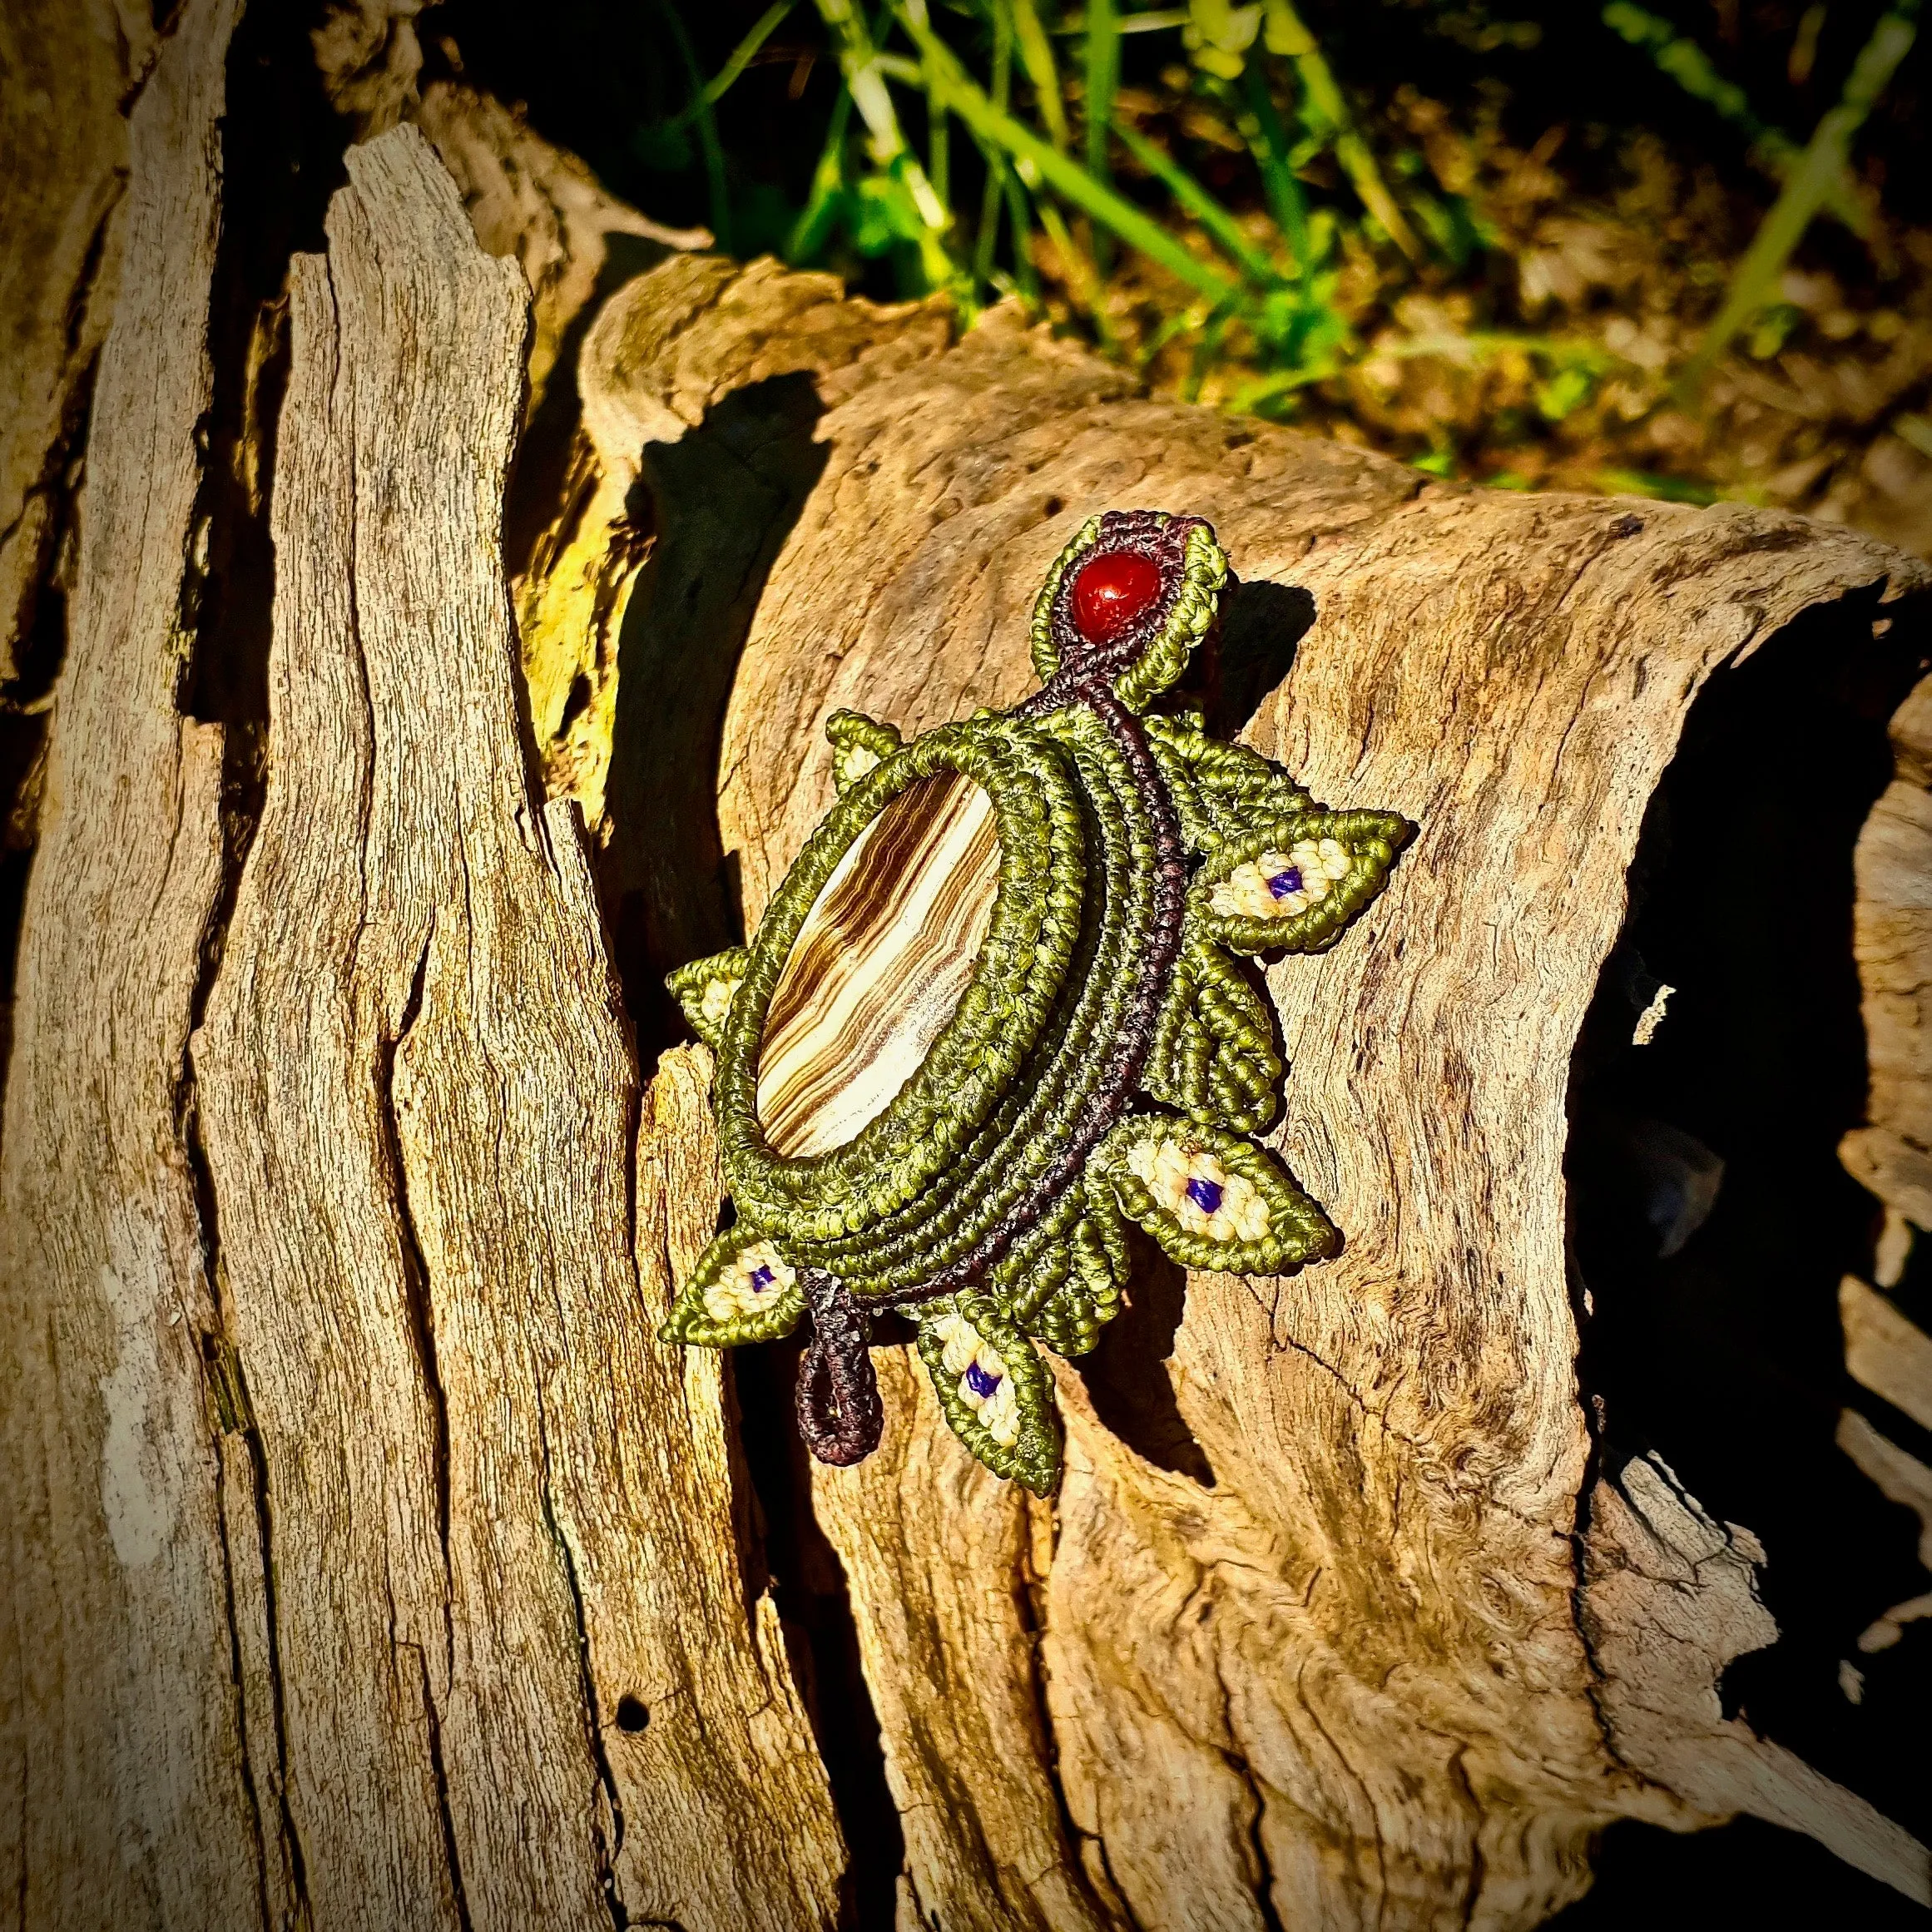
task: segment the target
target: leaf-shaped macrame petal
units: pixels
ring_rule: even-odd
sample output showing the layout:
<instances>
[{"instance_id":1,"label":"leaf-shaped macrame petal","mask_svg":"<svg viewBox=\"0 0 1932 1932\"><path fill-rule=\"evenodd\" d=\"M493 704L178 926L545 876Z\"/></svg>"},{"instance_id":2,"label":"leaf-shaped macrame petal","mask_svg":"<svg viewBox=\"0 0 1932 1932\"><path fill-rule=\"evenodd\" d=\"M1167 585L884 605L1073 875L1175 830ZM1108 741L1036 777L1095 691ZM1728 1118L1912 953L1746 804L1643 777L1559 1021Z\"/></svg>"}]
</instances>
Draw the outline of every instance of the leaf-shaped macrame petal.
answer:
<instances>
[{"instance_id":1,"label":"leaf-shaped macrame petal","mask_svg":"<svg viewBox=\"0 0 1932 1932\"><path fill-rule=\"evenodd\" d=\"M661 1332L666 1340L720 1348L781 1338L795 1327L805 1309L805 1295L793 1268L770 1238L741 1223L721 1233L707 1247L680 1291Z\"/></svg>"},{"instance_id":2,"label":"leaf-shaped macrame petal","mask_svg":"<svg viewBox=\"0 0 1932 1932\"><path fill-rule=\"evenodd\" d=\"M990 1290L1020 1328L1064 1357L1087 1354L1097 1344L1100 1329L1119 1313L1127 1272L1125 1226L1110 1187L1091 1196L1081 1187L1068 1193L1053 1215L991 1273Z\"/></svg>"},{"instance_id":3,"label":"leaf-shaped macrame petal","mask_svg":"<svg viewBox=\"0 0 1932 1932\"><path fill-rule=\"evenodd\" d=\"M1037 1494L1047 1495L1058 1479L1060 1464L1060 1435L1048 1372L1031 1343L991 1295L964 1293L919 1310L917 1345L948 1423L974 1456L1002 1478L1018 1480Z\"/></svg>"},{"instance_id":4,"label":"leaf-shaped macrame petal","mask_svg":"<svg viewBox=\"0 0 1932 1932\"><path fill-rule=\"evenodd\" d=\"M1077 1223L1067 1245L1068 1266L1065 1280L1039 1307L1028 1327L1048 1347L1065 1358L1086 1355L1097 1345L1100 1330L1120 1312L1127 1272L1123 1248L1117 1257L1102 1229L1108 1221L1124 1235L1124 1226L1117 1212L1103 1216L1089 1213Z\"/></svg>"},{"instance_id":5,"label":"leaf-shaped macrame petal","mask_svg":"<svg viewBox=\"0 0 1932 1932\"><path fill-rule=\"evenodd\" d=\"M1143 1227L1170 1257L1188 1267L1265 1276L1330 1254L1339 1246L1339 1235L1326 1216L1265 1151L1240 1136L1205 1124L1159 1116L1129 1116L1110 1132L1094 1157L1098 1176L1112 1186L1127 1216Z\"/></svg>"},{"instance_id":6,"label":"leaf-shaped macrame petal","mask_svg":"<svg viewBox=\"0 0 1932 1932\"><path fill-rule=\"evenodd\" d=\"M1283 1064L1274 1044L1271 1016L1266 1002L1225 952L1205 941L1194 940L1183 951L1142 1082L1147 1092L1199 1120L1251 1133L1269 1126L1277 1112Z\"/></svg>"},{"instance_id":7,"label":"leaf-shaped macrame petal","mask_svg":"<svg viewBox=\"0 0 1932 1932\"><path fill-rule=\"evenodd\" d=\"M1385 885L1397 853L1414 829L1398 815L1381 811L1307 811L1286 815L1230 841L1208 859L1191 888L1193 915L1206 934L1237 953L1315 952L1326 949Z\"/></svg>"},{"instance_id":8,"label":"leaf-shaped macrame petal","mask_svg":"<svg viewBox=\"0 0 1932 1932\"><path fill-rule=\"evenodd\" d=\"M827 738L835 748L834 772L835 789L840 796L904 746L901 735L896 727L853 711L840 710L829 716L825 728Z\"/></svg>"},{"instance_id":9,"label":"leaf-shaped macrame petal","mask_svg":"<svg viewBox=\"0 0 1932 1932\"><path fill-rule=\"evenodd\" d=\"M748 958L747 949L741 947L696 960L671 972L665 983L678 1002L693 1030L704 1043L716 1050L720 1047L733 998L743 978Z\"/></svg>"},{"instance_id":10,"label":"leaf-shaped macrame petal","mask_svg":"<svg viewBox=\"0 0 1932 1932\"><path fill-rule=\"evenodd\" d=\"M1310 795L1281 767L1246 747L1209 737L1201 713L1188 711L1170 716L1152 716L1145 721L1150 746L1173 795L1188 844L1206 854L1258 827L1294 813L1314 809Z\"/></svg>"}]
</instances>

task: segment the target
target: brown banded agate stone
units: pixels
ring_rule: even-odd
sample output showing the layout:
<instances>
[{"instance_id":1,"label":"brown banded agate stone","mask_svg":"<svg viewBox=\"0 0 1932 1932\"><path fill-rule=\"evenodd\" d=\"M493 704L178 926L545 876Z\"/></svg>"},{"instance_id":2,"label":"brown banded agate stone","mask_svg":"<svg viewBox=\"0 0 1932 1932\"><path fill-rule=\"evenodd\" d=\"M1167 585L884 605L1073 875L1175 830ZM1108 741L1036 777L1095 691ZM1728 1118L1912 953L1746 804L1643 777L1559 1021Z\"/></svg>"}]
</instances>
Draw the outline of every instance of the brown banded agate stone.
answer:
<instances>
[{"instance_id":1,"label":"brown banded agate stone","mask_svg":"<svg viewBox=\"0 0 1932 1932\"><path fill-rule=\"evenodd\" d=\"M921 1064L969 986L992 915L998 882L999 847L993 805L983 789L959 773L941 773L919 780L892 800L849 849L814 901L781 970L767 1010L757 1073L757 1115L768 1146L783 1157L813 1157L843 1146L884 1112Z\"/></svg>"}]
</instances>

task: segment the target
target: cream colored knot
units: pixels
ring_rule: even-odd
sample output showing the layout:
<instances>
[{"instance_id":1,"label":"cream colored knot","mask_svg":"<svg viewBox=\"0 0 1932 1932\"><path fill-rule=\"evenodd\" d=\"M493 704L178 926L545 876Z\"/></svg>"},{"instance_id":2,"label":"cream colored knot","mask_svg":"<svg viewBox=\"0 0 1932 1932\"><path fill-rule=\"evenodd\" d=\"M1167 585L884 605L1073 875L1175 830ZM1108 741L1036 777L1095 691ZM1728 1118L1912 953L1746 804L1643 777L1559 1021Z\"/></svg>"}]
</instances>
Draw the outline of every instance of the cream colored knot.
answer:
<instances>
[{"instance_id":1,"label":"cream colored knot","mask_svg":"<svg viewBox=\"0 0 1932 1932\"><path fill-rule=\"evenodd\" d=\"M835 771L838 783L842 786L850 785L876 769L882 761L879 753L863 743L854 743L841 747L835 755Z\"/></svg>"},{"instance_id":2,"label":"cream colored knot","mask_svg":"<svg viewBox=\"0 0 1932 1932\"><path fill-rule=\"evenodd\" d=\"M753 1243L742 1250L718 1280L706 1290L703 1299L706 1311L713 1321L721 1324L736 1323L767 1306L773 1296L793 1286L797 1277L769 1241Z\"/></svg>"},{"instance_id":3,"label":"cream colored knot","mask_svg":"<svg viewBox=\"0 0 1932 1932\"><path fill-rule=\"evenodd\" d=\"M1294 916L1324 899L1349 872L1352 862L1345 849L1334 838L1297 841L1286 850L1268 850L1233 869L1226 880L1216 882L1210 894L1210 906L1217 914L1248 919L1282 919Z\"/></svg>"},{"instance_id":4,"label":"cream colored knot","mask_svg":"<svg viewBox=\"0 0 1932 1932\"><path fill-rule=\"evenodd\" d=\"M1020 1433L1020 1414L1013 1384L1003 1356L962 1316L954 1312L939 1317L930 1325L943 1344L942 1368L948 1376L956 1376L958 1397L1002 1447L1013 1447Z\"/></svg>"},{"instance_id":5,"label":"cream colored knot","mask_svg":"<svg viewBox=\"0 0 1932 1932\"><path fill-rule=\"evenodd\" d=\"M705 986L700 1004L701 1015L706 1023L715 1029L722 1026L729 1013L731 1003L742 981L741 977L726 979L713 979Z\"/></svg>"},{"instance_id":6,"label":"cream colored knot","mask_svg":"<svg viewBox=\"0 0 1932 1932\"><path fill-rule=\"evenodd\" d=\"M1214 1153L1196 1145L1176 1141L1142 1139L1130 1147L1125 1164L1147 1187L1157 1205L1171 1214L1186 1232L1221 1242L1259 1241L1267 1235L1271 1218L1266 1201L1246 1176L1230 1172Z\"/></svg>"}]
</instances>

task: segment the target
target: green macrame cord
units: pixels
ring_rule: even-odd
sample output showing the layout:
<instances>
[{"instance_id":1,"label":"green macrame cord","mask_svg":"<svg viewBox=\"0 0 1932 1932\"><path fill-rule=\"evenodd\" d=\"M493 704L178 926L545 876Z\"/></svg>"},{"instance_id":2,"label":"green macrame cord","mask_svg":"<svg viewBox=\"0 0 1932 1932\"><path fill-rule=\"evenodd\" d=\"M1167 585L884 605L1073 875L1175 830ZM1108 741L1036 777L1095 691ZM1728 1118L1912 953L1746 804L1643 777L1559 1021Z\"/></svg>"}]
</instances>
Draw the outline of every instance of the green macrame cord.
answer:
<instances>
[{"instance_id":1,"label":"green macrame cord","mask_svg":"<svg viewBox=\"0 0 1932 1932\"><path fill-rule=\"evenodd\" d=\"M717 1348L777 1338L812 1317L798 1409L807 1441L825 1460L855 1461L876 1442L881 1419L865 1341L870 1313L891 1307L909 1317L947 1423L987 1466L1044 1494L1059 1472L1058 1424L1038 1342L1065 1356L1087 1353L1121 1308L1130 1280L1129 1224L1186 1267L1274 1275L1332 1254L1340 1237L1320 1209L1255 1139L1276 1119L1283 1069L1271 1010L1242 955L1317 952L1332 944L1384 886L1411 826L1388 812L1326 810L1270 760L1210 736L1199 712L1144 715L1215 631L1227 559L1201 519L1135 511L1090 518L1048 572L1031 622L1032 657L1043 688L1017 709L943 726L906 743L892 726L843 711L827 720L838 798L775 893L751 944L679 968L667 981L696 1033L717 1053L714 1097L735 1219L699 1258L664 1325L668 1340ZM821 1154L775 1151L759 1114L759 1075L769 1016L802 930L835 873L894 799L947 773L982 789L998 840L998 889L966 990L909 1079L864 1127Z\"/></svg>"}]
</instances>

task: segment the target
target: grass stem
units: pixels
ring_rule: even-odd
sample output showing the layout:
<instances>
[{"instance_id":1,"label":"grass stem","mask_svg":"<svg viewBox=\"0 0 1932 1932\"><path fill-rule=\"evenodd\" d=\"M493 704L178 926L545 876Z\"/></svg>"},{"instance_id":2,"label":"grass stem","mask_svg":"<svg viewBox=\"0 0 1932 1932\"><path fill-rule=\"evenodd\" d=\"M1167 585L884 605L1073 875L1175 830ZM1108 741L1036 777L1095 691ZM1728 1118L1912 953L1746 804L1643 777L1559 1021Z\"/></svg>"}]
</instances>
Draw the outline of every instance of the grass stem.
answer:
<instances>
[{"instance_id":1,"label":"grass stem","mask_svg":"<svg viewBox=\"0 0 1932 1932\"><path fill-rule=\"evenodd\" d=\"M698 92L692 102L663 128L666 135L679 133L706 110L716 105L745 71L768 37L790 12L797 0L775 0L733 51L715 77Z\"/></svg>"},{"instance_id":2,"label":"grass stem","mask_svg":"<svg viewBox=\"0 0 1932 1932\"><path fill-rule=\"evenodd\" d=\"M1767 303L1791 255L1847 165L1853 139L1913 43L1920 0L1899 0L1880 17L1855 62L1838 102L1825 112L1732 275L1724 300L1698 348L1676 379L1672 394L1681 407L1695 409L1710 369L1738 334Z\"/></svg>"},{"instance_id":3,"label":"grass stem","mask_svg":"<svg viewBox=\"0 0 1932 1932\"><path fill-rule=\"evenodd\" d=\"M898 16L919 52L930 85L936 85L950 109L976 134L1034 172L1055 193L1112 230L1120 240L1216 301L1231 291L1226 277L1189 251L1152 219L1097 180L1069 156L993 105L951 51L901 0ZM1040 218L1052 236L1043 203ZM822 7L838 0L819 0Z\"/></svg>"}]
</instances>

